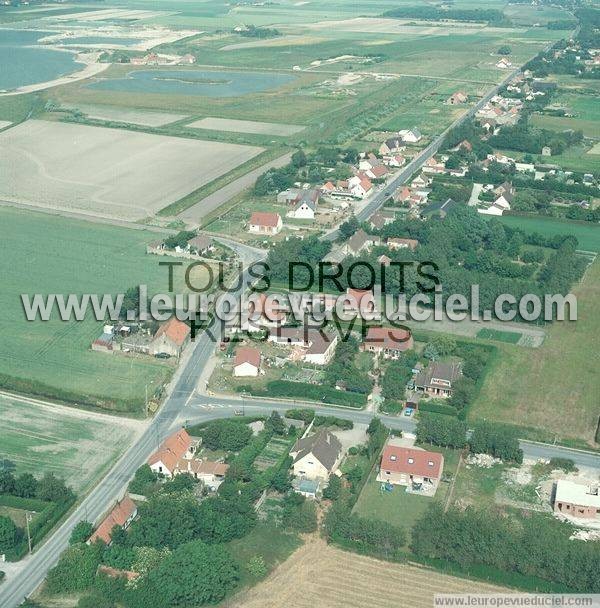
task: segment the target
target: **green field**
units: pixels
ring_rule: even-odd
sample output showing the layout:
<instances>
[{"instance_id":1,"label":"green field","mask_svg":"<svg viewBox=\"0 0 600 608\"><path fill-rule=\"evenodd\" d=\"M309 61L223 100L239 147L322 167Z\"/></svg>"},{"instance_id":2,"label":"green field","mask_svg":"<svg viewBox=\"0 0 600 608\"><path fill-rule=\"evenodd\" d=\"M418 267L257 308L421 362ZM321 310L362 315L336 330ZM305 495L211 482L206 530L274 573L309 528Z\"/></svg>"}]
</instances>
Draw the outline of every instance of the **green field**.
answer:
<instances>
[{"instance_id":1,"label":"green field","mask_svg":"<svg viewBox=\"0 0 600 608\"><path fill-rule=\"evenodd\" d=\"M87 489L112 460L120 454L133 436L135 423L92 414L63 406L47 406L28 399L0 396L0 458L12 461L16 466L16 473L28 472L38 477L49 471L62 478L78 493Z\"/></svg>"},{"instance_id":2,"label":"green field","mask_svg":"<svg viewBox=\"0 0 600 608\"><path fill-rule=\"evenodd\" d=\"M551 237L557 235L570 235L575 236L578 240L578 249L587 251L600 252L600 226L590 222L576 222L551 218L526 216L504 215L498 219L510 227L519 228L527 232L532 233L537 232L547 237Z\"/></svg>"},{"instance_id":3,"label":"green field","mask_svg":"<svg viewBox=\"0 0 600 608\"><path fill-rule=\"evenodd\" d=\"M520 339L522 334L516 332L495 330L493 329L481 329L477 334L477 338L481 339L498 341L507 343L516 344Z\"/></svg>"},{"instance_id":4,"label":"green field","mask_svg":"<svg viewBox=\"0 0 600 608\"><path fill-rule=\"evenodd\" d=\"M121 293L129 287L146 283L151 290L167 291L166 269L158 266L158 258L145 255L145 244L157 238L158 234L85 222L3 207L0 211L0 224L3 228L3 255L0 264L4 283L0 298L3 314L0 323L3 338L0 350L0 387L65 399L78 403L93 403L113 410L129 410L143 407L146 385L150 396L169 379L173 367L149 358L129 358L90 351L90 344L102 331L102 324L89 317L83 322L58 320L28 322L21 307L20 294Z\"/></svg>"},{"instance_id":5,"label":"green field","mask_svg":"<svg viewBox=\"0 0 600 608\"><path fill-rule=\"evenodd\" d=\"M495 358L479 394L469 412L471 420L483 419L500 421L544 430L549 438L578 439L592 444L600 413L599 404L600 387L598 337L600 330L600 262L596 261L588 270L583 283L573 289L578 301L578 320L573 322L556 322L549 328L543 345L535 351L535 357L526 349L506 344L498 344L499 356Z\"/></svg>"}]
</instances>

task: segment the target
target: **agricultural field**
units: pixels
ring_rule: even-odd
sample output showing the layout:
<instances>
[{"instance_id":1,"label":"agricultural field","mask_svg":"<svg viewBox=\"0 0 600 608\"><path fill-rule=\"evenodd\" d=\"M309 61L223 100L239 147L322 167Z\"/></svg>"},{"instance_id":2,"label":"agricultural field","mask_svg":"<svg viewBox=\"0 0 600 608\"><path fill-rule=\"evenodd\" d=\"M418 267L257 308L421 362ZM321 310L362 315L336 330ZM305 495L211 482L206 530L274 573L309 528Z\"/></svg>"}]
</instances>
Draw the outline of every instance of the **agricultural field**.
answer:
<instances>
[{"instance_id":1,"label":"agricultural field","mask_svg":"<svg viewBox=\"0 0 600 608\"><path fill-rule=\"evenodd\" d=\"M19 474L25 472L31 473L38 477L48 471L62 478L78 493L86 490L141 429L141 423L129 420L112 418L106 415L99 415L68 407L45 404L32 399L2 395L0 397L0 433L2 440L0 447L0 458L10 460L16 467L15 472Z\"/></svg>"},{"instance_id":2,"label":"agricultural field","mask_svg":"<svg viewBox=\"0 0 600 608\"><path fill-rule=\"evenodd\" d=\"M578 320L574 322L556 322L547 329L546 339L533 358L528 351L508 344L497 344L498 354L492 363L480 392L469 412L471 421L487 419L541 429L547 438L562 438L592 444L598 420L598 397L600 390L599 377L597 371L600 360L597 345L597 337L600 331L600 264L597 259L588 269L582 283L573 289L578 301Z\"/></svg>"},{"instance_id":3,"label":"agricultural field","mask_svg":"<svg viewBox=\"0 0 600 608\"><path fill-rule=\"evenodd\" d=\"M152 127L158 127L182 120L188 117L184 114L178 114L163 112L156 112L126 108L121 108L114 106L104 106L100 105L96 106L82 104L78 106L70 106L65 109L79 112L92 119L138 125Z\"/></svg>"},{"instance_id":4,"label":"agricultural field","mask_svg":"<svg viewBox=\"0 0 600 608\"><path fill-rule=\"evenodd\" d=\"M600 252L600 226L590 222L580 222L536 216L503 215L499 220L509 226L519 228L527 232L537 232L547 237L551 237L557 235L572 235L578 239L578 248L585 251Z\"/></svg>"},{"instance_id":5,"label":"agricultural field","mask_svg":"<svg viewBox=\"0 0 600 608\"><path fill-rule=\"evenodd\" d=\"M392 608L400 605L421 608L428 608L432 605L435 593L492 593L509 592L509 590L488 584L445 575L423 567L385 562L340 550L317 538L311 538L265 580L249 591L241 593L225 604L228 608L277 608L284 606L291 608L309 608L315 606L326 606L330 608Z\"/></svg>"},{"instance_id":6,"label":"agricultural field","mask_svg":"<svg viewBox=\"0 0 600 608\"><path fill-rule=\"evenodd\" d=\"M0 133L0 143L4 150L0 163L0 171L7 176L0 185L0 197L7 200L51 208L126 220L140 220L152 215L161 209L247 161L262 152L261 148L214 142L206 142L105 128L46 121L31 120Z\"/></svg>"},{"instance_id":7,"label":"agricultural field","mask_svg":"<svg viewBox=\"0 0 600 608\"><path fill-rule=\"evenodd\" d=\"M150 358L129 358L90 351L90 343L101 333L102 324L89 317L83 322L63 322L56 318L46 322L26 322L18 294L34 292L44 294L119 293L134 285L147 284L150 292L166 292L168 285L165 269L158 266L159 258L145 254L145 245L159 236L155 233L88 223L0 206L0 224L3 228L3 254L0 264L4 285L0 298L3 313L0 325L4 339L0 348L0 386L26 392L68 399L74 403L89 402L111 409L129 410L143 407L145 386L151 396L167 381L172 372L172 366ZM182 279L178 276L176 289L181 288Z\"/></svg>"},{"instance_id":8,"label":"agricultural field","mask_svg":"<svg viewBox=\"0 0 600 608\"><path fill-rule=\"evenodd\" d=\"M252 121L246 121L227 119L223 119L211 117L207 117L186 125L191 128L204 129L218 131L226 131L246 133L252 133L262 135L289 136L304 130L304 126L275 123L268 123Z\"/></svg>"}]
</instances>

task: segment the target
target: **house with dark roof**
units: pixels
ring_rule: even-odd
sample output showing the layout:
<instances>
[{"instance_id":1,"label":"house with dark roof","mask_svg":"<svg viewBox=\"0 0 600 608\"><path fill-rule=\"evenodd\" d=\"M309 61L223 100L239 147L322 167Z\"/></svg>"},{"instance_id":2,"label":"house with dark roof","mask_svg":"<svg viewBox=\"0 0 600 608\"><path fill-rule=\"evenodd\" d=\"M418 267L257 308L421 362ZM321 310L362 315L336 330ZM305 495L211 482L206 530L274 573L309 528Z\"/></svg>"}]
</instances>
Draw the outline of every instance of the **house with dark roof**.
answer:
<instances>
[{"instance_id":1,"label":"house with dark roof","mask_svg":"<svg viewBox=\"0 0 600 608\"><path fill-rule=\"evenodd\" d=\"M434 495L443 473L444 458L441 453L428 451L420 448L399 446L388 442L382 453L377 481L394 485L407 486L407 491L425 494L430 496Z\"/></svg>"},{"instance_id":2,"label":"house with dark roof","mask_svg":"<svg viewBox=\"0 0 600 608\"><path fill-rule=\"evenodd\" d=\"M392 153L403 151L405 147L402 137L397 136L388 139L382 143L379 149L379 153L383 155L388 155Z\"/></svg>"},{"instance_id":3,"label":"house with dark roof","mask_svg":"<svg viewBox=\"0 0 600 608\"><path fill-rule=\"evenodd\" d=\"M327 480L330 474L336 471L343 455L342 444L330 431L323 429L316 433L298 439L289 453L293 460L293 471L295 476L302 479L317 480Z\"/></svg>"},{"instance_id":4,"label":"house with dark roof","mask_svg":"<svg viewBox=\"0 0 600 608\"><path fill-rule=\"evenodd\" d=\"M369 250L372 246L380 244L380 238L377 236L370 235L360 228L347 242L342 245L343 250L345 255L358 255L360 252Z\"/></svg>"},{"instance_id":5,"label":"house with dark roof","mask_svg":"<svg viewBox=\"0 0 600 608\"><path fill-rule=\"evenodd\" d=\"M434 215L438 215L441 219L445 219L447 215L453 212L460 204L450 198L443 202L439 201L431 203L421 211L421 217L424 218Z\"/></svg>"},{"instance_id":6,"label":"house with dark roof","mask_svg":"<svg viewBox=\"0 0 600 608\"><path fill-rule=\"evenodd\" d=\"M444 398L451 396L454 384L462 375L461 364L455 362L451 363L435 362L431 362L425 369L417 373L414 379L414 386L417 391L426 393L432 396Z\"/></svg>"}]
</instances>

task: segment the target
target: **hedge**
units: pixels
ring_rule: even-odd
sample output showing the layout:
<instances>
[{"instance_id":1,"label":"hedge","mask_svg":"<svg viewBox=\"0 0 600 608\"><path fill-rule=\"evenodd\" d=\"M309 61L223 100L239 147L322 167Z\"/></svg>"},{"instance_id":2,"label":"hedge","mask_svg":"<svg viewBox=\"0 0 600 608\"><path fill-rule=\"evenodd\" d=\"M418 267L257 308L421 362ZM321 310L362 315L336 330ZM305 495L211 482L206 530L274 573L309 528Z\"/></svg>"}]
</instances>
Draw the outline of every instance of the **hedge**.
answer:
<instances>
[{"instance_id":1,"label":"hedge","mask_svg":"<svg viewBox=\"0 0 600 608\"><path fill-rule=\"evenodd\" d=\"M600 444L600 418L599 416L595 436L595 443Z\"/></svg>"},{"instance_id":2,"label":"hedge","mask_svg":"<svg viewBox=\"0 0 600 608\"><path fill-rule=\"evenodd\" d=\"M277 397L284 397L312 401L316 401L327 404L346 405L344 406L359 408L366 404L366 395L342 391L332 388L320 385L280 380L275 380L268 383L264 389L260 390L253 389L254 396Z\"/></svg>"},{"instance_id":3,"label":"hedge","mask_svg":"<svg viewBox=\"0 0 600 608\"><path fill-rule=\"evenodd\" d=\"M17 509L34 511L40 513L50 506L52 503L33 498L24 498L12 495L4 494L0 494L0 506L3 506Z\"/></svg>"},{"instance_id":4,"label":"hedge","mask_svg":"<svg viewBox=\"0 0 600 608\"><path fill-rule=\"evenodd\" d=\"M456 408L448 404L437 402L435 401L421 400L418 405L418 411L435 413L452 416L458 416L458 412Z\"/></svg>"}]
</instances>

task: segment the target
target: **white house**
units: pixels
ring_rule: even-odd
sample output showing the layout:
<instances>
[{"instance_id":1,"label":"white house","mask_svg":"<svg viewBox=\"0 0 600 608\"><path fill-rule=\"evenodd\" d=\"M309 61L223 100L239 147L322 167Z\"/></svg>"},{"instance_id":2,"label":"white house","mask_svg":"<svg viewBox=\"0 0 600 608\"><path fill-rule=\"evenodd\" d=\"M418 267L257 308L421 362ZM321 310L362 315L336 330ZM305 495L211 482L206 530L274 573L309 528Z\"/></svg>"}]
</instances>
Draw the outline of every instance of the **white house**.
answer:
<instances>
[{"instance_id":1,"label":"white house","mask_svg":"<svg viewBox=\"0 0 600 608\"><path fill-rule=\"evenodd\" d=\"M252 234L271 235L275 235L279 233L283 226L282 219L280 215L276 213L262 212L253 212L249 221L248 230Z\"/></svg>"},{"instance_id":2,"label":"white house","mask_svg":"<svg viewBox=\"0 0 600 608\"><path fill-rule=\"evenodd\" d=\"M413 129L403 130L399 130L398 134L404 142L411 143L417 143L422 139L422 135L418 129L414 128Z\"/></svg>"},{"instance_id":3,"label":"white house","mask_svg":"<svg viewBox=\"0 0 600 608\"><path fill-rule=\"evenodd\" d=\"M327 480L330 474L336 471L343 454L342 445L335 435L326 430L322 430L317 433L302 438L297 441L290 452L293 462L293 471L295 476L303 479L316 480Z\"/></svg>"},{"instance_id":4,"label":"white house","mask_svg":"<svg viewBox=\"0 0 600 608\"><path fill-rule=\"evenodd\" d=\"M361 174L354 176L348 180L348 188L351 195L357 198L363 199L371 193L373 188L372 184L370 180L367 176L363 174Z\"/></svg>"},{"instance_id":5,"label":"white house","mask_svg":"<svg viewBox=\"0 0 600 608\"><path fill-rule=\"evenodd\" d=\"M260 372L261 354L258 349L250 347L241 347L236 352L234 361L233 372L235 377L254 377L258 376Z\"/></svg>"},{"instance_id":6,"label":"white house","mask_svg":"<svg viewBox=\"0 0 600 608\"><path fill-rule=\"evenodd\" d=\"M317 365L327 365L333 357L338 341L338 333L324 335L316 329L309 333L309 346L303 356L303 360L307 363L311 363Z\"/></svg>"},{"instance_id":7,"label":"white house","mask_svg":"<svg viewBox=\"0 0 600 608\"><path fill-rule=\"evenodd\" d=\"M150 456L148 463L153 472L167 477L171 477L176 474L178 468L181 464L180 461L185 460L192 460L195 456L199 441L192 439L185 429L182 428L171 435L164 441L156 452Z\"/></svg>"}]
</instances>

